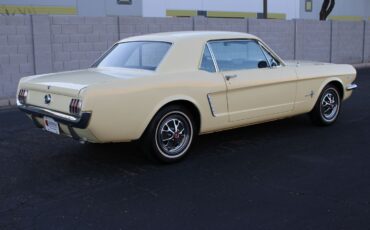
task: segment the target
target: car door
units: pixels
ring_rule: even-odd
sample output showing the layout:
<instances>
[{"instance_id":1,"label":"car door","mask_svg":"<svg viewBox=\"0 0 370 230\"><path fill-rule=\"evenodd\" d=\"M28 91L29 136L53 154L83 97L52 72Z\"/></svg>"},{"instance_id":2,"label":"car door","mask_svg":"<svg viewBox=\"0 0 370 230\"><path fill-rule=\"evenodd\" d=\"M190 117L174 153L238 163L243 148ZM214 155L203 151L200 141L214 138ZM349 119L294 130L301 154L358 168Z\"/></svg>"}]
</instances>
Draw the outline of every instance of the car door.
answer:
<instances>
[{"instance_id":1,"label":"car door","mask_svg":"<svg viewBox=\"0 0 370 230\"><path fill-rule=\"evenodd\" d=\"M236 121L260 117L262 119L290 112L294 109L294 105L296 90L296 72L294 68L285 66L276 59L264 48L255 40L222 40L218 41L213 41L209 42L219 70L224 76L227 87L227 94L229 118L230 121Z\"/></svg>"},{"instance_id":2,"label":"car door","mask_svg":"<svg viewBox=\"0 0 370 230\"><path fill-rule=\"evenodd\" d=\"M204 48L203 54L199 69L202 70L200 73L202 75L202 79L209 79L208 85L209 89L207 94L207 98L210 110L213 117L220 117L224 118L225 122L228 123L227 97L226 92L227 94L227 88L222 74L217 71L215 63L207 44Z\"/></svg>"}]
</instances>

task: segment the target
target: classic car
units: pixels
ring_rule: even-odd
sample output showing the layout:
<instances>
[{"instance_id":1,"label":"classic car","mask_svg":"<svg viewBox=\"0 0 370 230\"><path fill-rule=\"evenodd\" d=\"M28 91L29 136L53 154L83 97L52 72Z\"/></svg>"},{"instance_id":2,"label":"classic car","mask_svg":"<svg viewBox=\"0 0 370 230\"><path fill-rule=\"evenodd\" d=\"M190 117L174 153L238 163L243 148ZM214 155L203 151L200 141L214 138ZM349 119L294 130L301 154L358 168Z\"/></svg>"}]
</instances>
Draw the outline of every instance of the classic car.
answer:
<instances>
[{"instance_id":1,"label":"classic car","mask_svg":"<svg viewBox=\"0 0 370 230\"><path fill-rule=\"evenodd\" d=\"M165 162L172 162L182 159L189 151L194 139L198 135L291 117L296 115L309 113L314 123L324 126L331 125L337 120L343 101L350 97L352 90L358 86L353 83L356 77L356 71L351 65L333 64L313 62L285 62L258 37L245 33L201 31L197 32L171 32L132 37L117 42L88 69L24 77L20 81L17 93L17 106L30 117L36 126L50 132L69 136L81 142L100 143L137 141L144 150L155 158Z\"/></svg>"}]
</instances>

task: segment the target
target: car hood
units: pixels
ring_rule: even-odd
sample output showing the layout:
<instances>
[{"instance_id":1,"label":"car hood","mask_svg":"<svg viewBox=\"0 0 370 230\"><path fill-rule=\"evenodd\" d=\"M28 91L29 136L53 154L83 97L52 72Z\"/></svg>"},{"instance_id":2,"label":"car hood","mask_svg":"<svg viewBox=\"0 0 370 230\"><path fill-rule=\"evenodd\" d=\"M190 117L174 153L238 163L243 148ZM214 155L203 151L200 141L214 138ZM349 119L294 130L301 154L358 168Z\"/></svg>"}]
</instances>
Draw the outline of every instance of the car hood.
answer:
<instances>
[{"instance_id":1,"label":"car hood","mask_svg":"<svg viewBox=\"0 0 370 230\"><path fill-rule=\"evenodd\" d=\"M131 79L140 78L148 75L153 74L153 71L130 69L116 68L91 68L89 69L81 70L64 72L32 76L22 79L21 83L23 88L44 92L49 92L71 96L77 96L81 90L89 86L93 85L102 84L114 81L130 80Z\"/></svg>"}]
</instances>

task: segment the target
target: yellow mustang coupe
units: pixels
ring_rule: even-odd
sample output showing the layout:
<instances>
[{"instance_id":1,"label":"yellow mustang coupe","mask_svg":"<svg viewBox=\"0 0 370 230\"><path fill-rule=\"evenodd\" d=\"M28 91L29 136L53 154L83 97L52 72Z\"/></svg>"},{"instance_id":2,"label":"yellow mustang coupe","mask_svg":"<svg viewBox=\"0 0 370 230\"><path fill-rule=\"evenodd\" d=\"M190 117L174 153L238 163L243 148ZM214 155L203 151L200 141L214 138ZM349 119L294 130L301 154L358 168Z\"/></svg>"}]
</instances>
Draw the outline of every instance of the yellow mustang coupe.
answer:
<instances>
[{"instance_id":1,"label":"yellow mustang coupe","mask_svg":"<svg viewBox=\"0 0 370 230\"><path fill-rule=\"evenodd\" d=\"M352 90L358 86L352 82L356 79L356 70L349 65L301 62L285 62L260 39L250 34L231 32L172 32L133 37L118 41L88 69L26 77L20 80L17 95L17 106L32 119L36 126L52 133L66 135L82 142L98 143L140 141L143 148L152 156L164 162L172 162L184 158L197 135L250 125L308 113L317 125L330 125L335 122L341 109L342 101L350 97Z\"/></svg>"}]
</instances>

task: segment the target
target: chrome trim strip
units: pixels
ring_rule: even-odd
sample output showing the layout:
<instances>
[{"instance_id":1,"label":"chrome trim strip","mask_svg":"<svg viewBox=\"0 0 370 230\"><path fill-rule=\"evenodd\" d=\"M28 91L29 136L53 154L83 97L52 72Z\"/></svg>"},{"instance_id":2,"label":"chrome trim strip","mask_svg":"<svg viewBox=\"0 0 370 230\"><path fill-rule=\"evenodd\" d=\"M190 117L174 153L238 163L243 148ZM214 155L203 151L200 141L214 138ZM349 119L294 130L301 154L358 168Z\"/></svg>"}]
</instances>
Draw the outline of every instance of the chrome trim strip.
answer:
<instances>
[{"instance_id":1,"label":"chrome trim strip","mask_svg":"<svg viewBox=\"0 0 370 230\"><path fill-rule=\"evenodd\" d=\"M56 117L66 120L70 121L71 122L75 122L79 119L76 117L75 117L58 112L53 111L48 109L41 108L33 106L18 105L18 107L31 111L35 111L36 112L41 113L47 116Z\"/></svg>"},{"instance_id":2,"label":"chrome trim strip","mask_svg":"<svg viewBox=\"0 0 370 230\"><path fill-rule=\"evenodd\" d=\"M29 105L25 105L21 104L17 99L17 107L22 111L35 117L42 117L46 116L50 117L54 119L58 122L63 124L70 125L70 126L83 129L87 127L91 117L91 113L89 112L83 112L80 117L79 115L78 117L66 114L48 109L38 107Z\"/></svg>"},{"instance_id":3,"label":"chrome trim strip","mask_svg":"<svg viewBox=\"0 0 370 230\"><path fill-rule=\"evenodd\" d=\"M234 74L230 75L225 75L226 80L229 81L231 79L236 78L239 76L237 74Z\"/></svg>"},{"instance_id":4,"label":"chrome trim strip","mask_svg":"<svg viewBox=\"0 0 370 230\"><path fill-rule=\"evenodd\" d=\"M215 112L214 106L213 106L210 94L207 94L207 97L211 112L212 116L215 117L216 117Z\"/></svg>"},{"instance_id":5,"label":"chrome trim strip","mask_svg":"<svg viewBox=\"0 0 370 230\"><path fill-rule=\"evenodd\" d=\"M276 66L277 67L286 66L286 64L283 59L278 56L268 45L261 40L257 40L258 42L261 46L263 48L268 52L271 56L279 61L280 65Z\"/></svg>"},{"instance_id":6,"label":"chrome trim strip","mask_svg":"<svg viewBox=\"0 0 370 230\"><path fill-rule=\"evenodd\" d=\"M357 88L358 87L357 84L352 83L352 84L347 85L347 89L346 87L347 90L352 90Z\"/></svg>"},{"instance_id":7,"label":"chrome trim strip","mask_svg":"<svg viewBox=\"0 0 370 230\"><path fill-rule=\"evenodd\" d=\"M281 59L276 57L272 52L270 48L269 50L261 41L258 41L258 43L269 65L269 68L278 68L282 66L281 63L282 63ZM266 55L267 52L272 58L276 59L279 63L279 65L273 66L272 65L272 64L268 59Z\"/></svg>"},{"instance_id":8,"label":"chrome trim strip","mask_svg":"<svg viewBox=\"0 0 370 230\"><path fill-rule=\"evenodd\" d=\"M214 54L212 49L208 42L207 41L206 45L211 55L214 66L216 70L216 72L219 72L219 68Z\"/></svg>"},{"instance_id":9,"label":"chrome trim strip","mask_svg":"<svg viewBox=\"0 0 370 230\"><path fill-rule=\"evenodd\" d=\"M168 41L164 41L146 40L128 41L124 41L120 40L114 44L106 51L95 60L90 66L90 68L97 68L98 66L101 62L117 45L126 43L141 42L148 42L165 43L170 44L170 46L166 53L158 64L154 70L150 70L146 69L144 70L152 71L156 71L160 66L168 54L170 50L173 46L173 43ZM120 68L124 68L122 67L117 67ZM144 69L140 69L138 70L142 70ZM133 69L135 69L134 67Z\"/></svg>"},{"instance_id":10,"label":"chrome trim strip","mask_svg":"<svg viewBox=\"0 0 370 230\"><path fill-rule=\"evenodd\" d=\"M259 40L258 43L260 49L264 56L266 61L268 64L268 68L272 68L272 63L268 59L265 52L263 50L264 48L261 42Z\"/></svg>"},{"instance_id":11,"label":"chrome trim strip","mask_svg":"<svg viewBox=\"0 0 370 230\"><path fill-rule=\"evenodd\" d=\"M212 42L225 41L253 41L257 43L260 43L263 48L273 57L279 61L280 65L276 67L279 67L286 66L286 64L282 58L281 58L265 43L263 41L256 38L240 38L232 39L227 38L229 39L219 39L209 40L207 43L207 44Z\"/></svg>"}]
</instances>

